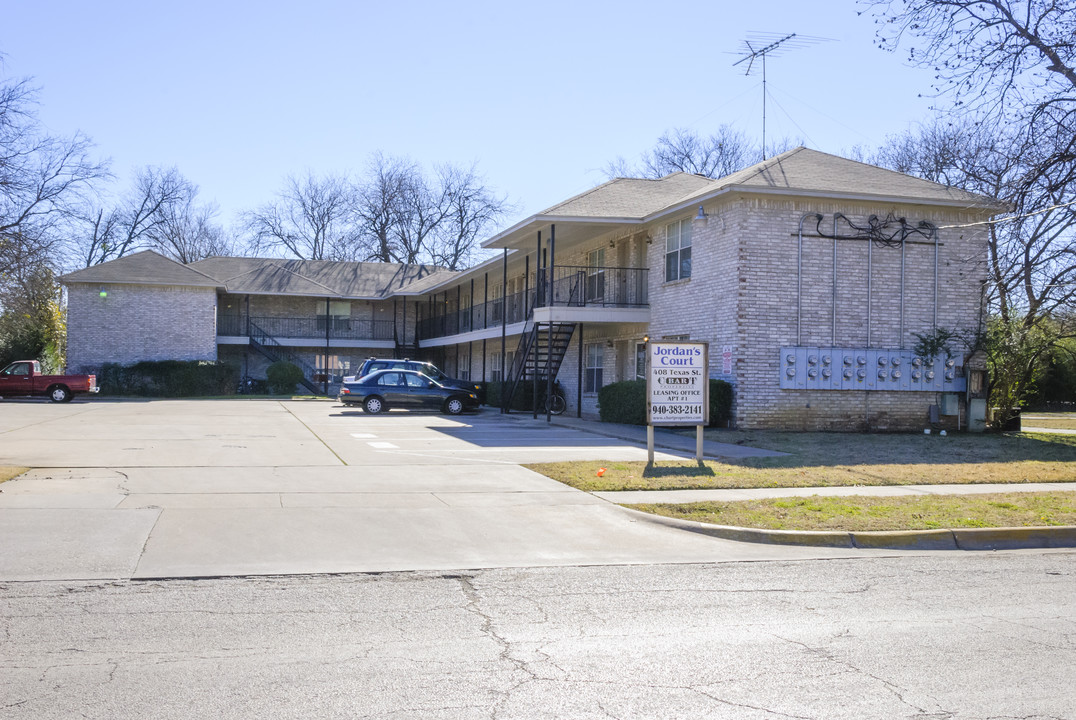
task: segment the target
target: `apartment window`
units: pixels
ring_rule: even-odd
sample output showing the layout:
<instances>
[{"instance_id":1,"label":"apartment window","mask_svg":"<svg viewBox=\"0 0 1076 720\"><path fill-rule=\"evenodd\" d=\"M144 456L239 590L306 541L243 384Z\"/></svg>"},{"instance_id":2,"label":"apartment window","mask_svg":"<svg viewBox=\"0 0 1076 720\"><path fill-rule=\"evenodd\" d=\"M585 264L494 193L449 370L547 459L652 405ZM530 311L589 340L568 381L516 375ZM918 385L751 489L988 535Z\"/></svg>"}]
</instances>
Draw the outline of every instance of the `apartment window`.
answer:
<instances>
[{"instance_id":1,"label":"apartment window","mask_svg":"<svg viewBox=\"0 0 1076 720\"><path fill-rule=\"evenodd\" d=\"M666 226L666 253L665 258L666 282L689 278L691 273L692 220L682 220Z\"/></svg>"},{"instance_id":2,"label":"apartment window","mask_svg":"<svg viewBox=\"0 0 1076 720\"><path fill-rule=\"evenodd\" d=\"M316 375L314 382L324 382L327 378L329 382L333 383L342 381L346 363L342 362L340 356L336 355L316 354L315 361L315 369Z\"/></svg>"},{"instance_id":3,"label":"apartment window","mask_svg":"<svg viewBox=\"0 0 1076 720\"><path fill-rule=\"evenodd\" d=\"M327 323L333 331L345 331L350 330L351 310L351 301L329 301L328 306L328 317L326 317L326 303L322 301L316 301L317 316L317 330L325 331Z\"/></svg>"},{"instance_id":4,"label":"apartment window","mask_svg":"<svg viewBox=\"0 0 1076 720\"><path fill-rule=\"evenodd\" d=\"M503 380L502 357L500 352L495 352L490 357L490 378L491 382L500 382Z\"/></svg>"},{"instance_id":5,"label":"apartment window","mask_svg":"<svg viewBox=\"0 0 1076 720\"><path fill-rule=\"evenodd\" d=\"M589 393L595 393L603 386L603 366L604 362L603 353L604 347L602 343L586 344L585 359L584 382L584 392Z\"/></svg>"},{"instance_id":6,"label":"apartment window","mask_svg":"<svg viewBox=\"0 0 1076 720\"><path fill-rule=\"evenodd\" d=\"M588 253L587 258L586 299L589 301L601 300L604 296L605 266L605 249L601 248Z\"/></svg>"},{"instance_id":7,"label":"apartment window","mask_svg":"<svg viewBox=\"0 0 1076 720\"><path fill-rule=\"evenodd\" d=\"M646 343L641 342L636 344L635 359L635 380L646 380Z\"/></svg>"}]
</instances>

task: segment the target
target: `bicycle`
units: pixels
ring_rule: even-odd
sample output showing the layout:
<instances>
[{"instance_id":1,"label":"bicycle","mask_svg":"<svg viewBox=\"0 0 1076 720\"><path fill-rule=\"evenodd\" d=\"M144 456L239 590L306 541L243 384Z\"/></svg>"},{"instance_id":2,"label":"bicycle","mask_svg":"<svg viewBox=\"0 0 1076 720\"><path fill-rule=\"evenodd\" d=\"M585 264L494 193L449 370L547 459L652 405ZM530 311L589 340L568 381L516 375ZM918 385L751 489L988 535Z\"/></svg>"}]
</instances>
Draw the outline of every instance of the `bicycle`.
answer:
<instances>
[{"instance_id":1,"label":"bicycle","mask_svg":"<svg viewBox=\"0 0 1076 720\"><path fill-rule=\"evenodd\" d=\"M546 398L545 409L548 413L555 415L560 415L566 410L567 404L565 395L559 383L556 383L551 394Z\"/></svg>"}]
</instances>

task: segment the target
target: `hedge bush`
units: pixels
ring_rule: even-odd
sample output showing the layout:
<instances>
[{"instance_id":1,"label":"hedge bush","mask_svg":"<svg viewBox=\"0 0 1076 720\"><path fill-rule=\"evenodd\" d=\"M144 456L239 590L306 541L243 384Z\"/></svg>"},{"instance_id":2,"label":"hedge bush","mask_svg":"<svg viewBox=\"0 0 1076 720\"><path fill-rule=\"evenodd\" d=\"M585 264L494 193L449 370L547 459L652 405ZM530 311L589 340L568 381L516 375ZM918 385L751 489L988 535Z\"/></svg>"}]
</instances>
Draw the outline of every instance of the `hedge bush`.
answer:
<instances>
[{"instance_id":1,"label":"hedge bush","mask_svg":"<svg viewBox=\"0 0 1076 720\"><path fill-rule=\"evenodd\" d=\"M646 382L642 380L630 380L606 385L599 389L598 398L600 419L604 422L637 425L646 425Z\"/></svg>"},{"instance_id":2,"label":"hedge bush","mask_svg":"<svg viewBox=\"0 0 1076 720\"><path fill-rule=\"evenodd\" d=\"M266 375L269 386L274 394L286 395L294 394L296 386L304 377L303 371L293 363L285 361L278 361L271 364L267 369Z\"/></svg>"},{"instance_id":3,"label":"hedge bush","mask_svg":"<svg viewBox=\"0 0 1076 720\"><path fill-rule=\"evenodd\" d=\"M126 366L108 362L96 373L98 386L102 395L156 397L185 397L230 395L236 393L239 371L236 366L220 362L167 360L169 361L145 361Z\"/></svg>"},{"instance_id":4,"label":"hedge bush","mask_svg":"<svg viewBox=\"0 0 1076 720\"><path fill-rule=\"evenodd\" d=\"M598 397L600 419L604 422L638 425L646 425L646 382L642 380L632 380L606 385L599 390ZM733 396L731 385L721 380L709 379L710 426L725 426L731 418L731 408Z\"/></svg>"}]
</instances>

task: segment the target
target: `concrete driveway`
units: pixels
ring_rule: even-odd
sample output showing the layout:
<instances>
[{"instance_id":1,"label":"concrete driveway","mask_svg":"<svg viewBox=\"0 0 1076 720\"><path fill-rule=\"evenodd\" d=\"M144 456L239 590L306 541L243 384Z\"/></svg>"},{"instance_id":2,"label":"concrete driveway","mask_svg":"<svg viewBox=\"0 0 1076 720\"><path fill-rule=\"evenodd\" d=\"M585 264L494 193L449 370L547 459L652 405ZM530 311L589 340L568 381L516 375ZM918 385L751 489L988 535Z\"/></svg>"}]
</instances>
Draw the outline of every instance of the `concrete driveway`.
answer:
<instances>
[{"instance_id":1,"label":"concrete driveway","mask_svg":"<svg viewBox=\"0 0 1076 720\"><path fill-rule=\"evenodd\" d=\"M521 463L561 460L646 460L646 449L624 441L488 409L458 418L401 412L372 417L330 401L213 400L117 401L96 398L64 405L30 401L4 402L0 414L0 464L33 467L26 475L0 486L0 580L196 577L667 562L699 562L864 555L870 552L741 544L654 525L609 502L565 486L521 467Z\"/></svg>"}]
</instances>

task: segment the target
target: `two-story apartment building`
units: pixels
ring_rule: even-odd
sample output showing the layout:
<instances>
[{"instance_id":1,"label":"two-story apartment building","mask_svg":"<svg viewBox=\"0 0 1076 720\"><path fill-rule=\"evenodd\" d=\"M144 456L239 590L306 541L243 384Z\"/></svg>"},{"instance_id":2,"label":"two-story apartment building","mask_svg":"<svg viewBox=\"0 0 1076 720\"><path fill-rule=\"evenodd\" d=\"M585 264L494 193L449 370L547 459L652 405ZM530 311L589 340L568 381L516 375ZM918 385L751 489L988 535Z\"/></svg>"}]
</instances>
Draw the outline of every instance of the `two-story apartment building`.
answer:
<instances>
[{"instance_id":1,"label":"two-story apartment building","mask_svg":"<svg viewBox=\"0 0 1076 720\"><path fill-rule=\"evenodd\" d=\"M479 381L556 378L566 390L570 411L587 417L597 413L597 391L606 383L642 377L648 339L690 339L710 342L711 374L735 387L734 423L741 427L898 429L923 426L933 405L961 419L968 398L967 343L928 357L919 338L937 337L939 329L970 339L982 325L986 251L985 220L1001 208L988 198L799 147L720 180L679 173L655 180L615 179L526 219L482 243L499 256L460 273L424 266L247 258L213 258L186 266L145 252L64 276L69 292L69 365L80 370L105 363L172 358L229 360L256 376L272 358L285 357L303 365L312 391L325 392L364 357L402 355L431 359L452 375Z\"/></svg>"}]
</instances>

